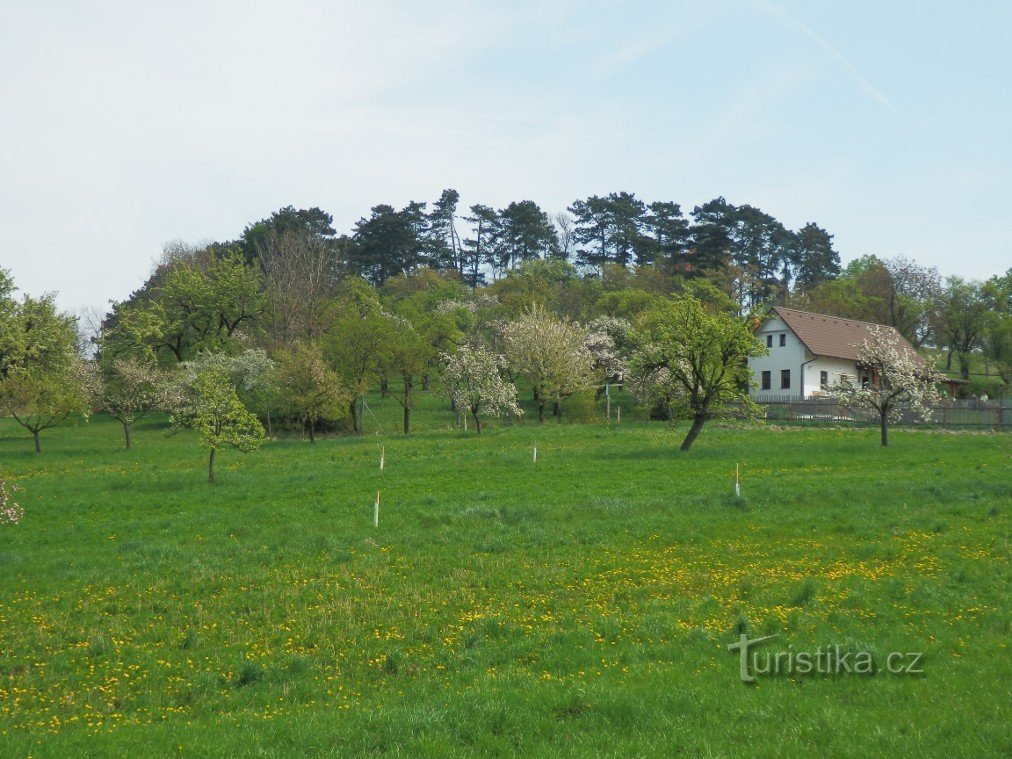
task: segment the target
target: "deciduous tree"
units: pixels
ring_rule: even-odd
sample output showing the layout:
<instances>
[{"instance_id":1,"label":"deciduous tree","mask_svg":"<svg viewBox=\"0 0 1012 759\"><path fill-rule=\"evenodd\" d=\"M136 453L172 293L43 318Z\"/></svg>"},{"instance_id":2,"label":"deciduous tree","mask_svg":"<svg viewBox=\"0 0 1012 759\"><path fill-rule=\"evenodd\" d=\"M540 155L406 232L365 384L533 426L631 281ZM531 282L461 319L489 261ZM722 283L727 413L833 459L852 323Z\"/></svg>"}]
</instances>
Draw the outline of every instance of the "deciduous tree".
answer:
<instances>
[{"instance_id":1,"label":"deciduous tree","mask_svg":"<svg viewBox=\"0 0 1012 759\"><path fill-rule=\"evenodd\" d=\"M510 413L520 415L522 411L517 402L517 391L514 384L504 379L501 372L505 367L505 359L480 345L473 346L463 345L454 354L444 354L443 359L444 386L455 407L471 414L475 424L475 430L480 436L482 429L482 417L497 417Z\"/></svg>"},{"instance_id":2,"label":"deciduous tree","mask_svg":"<svg viewBox=\"0 0 1012 759\"><path fill-rule=\"evenodd\" d=\"M630 372L641 395L653 398L663 394L673 417L690 417L693 423L681 446L682 452L689 449L708 420L725 415L754 413L755 407L746 394L750 375L746 359L766 352L753 334L750 318L742 319L723 313L709 313L697 299L687 296L667 303L643 315L634 338L637 346L630 361Z\"/></svg>"},{"instance_id":3,"label":"deciduous tree","mask_svg":"<svg viewBox=\"0 0 1012 759\"><path fill-rule=\"evenodd\" d=\"M871 335L860 345L858 363L869 375L869 382L858 386L848 381L834 385L829 391L843 406L873 410L879 415L882 447L888 445L888 423L899 421L905 407L914 415L925 417L930 414L929 404L941 399L935 385L943 378L928 366L894 329L882 326L876 326L871 329Z\"/></svg>"}]
</instances>

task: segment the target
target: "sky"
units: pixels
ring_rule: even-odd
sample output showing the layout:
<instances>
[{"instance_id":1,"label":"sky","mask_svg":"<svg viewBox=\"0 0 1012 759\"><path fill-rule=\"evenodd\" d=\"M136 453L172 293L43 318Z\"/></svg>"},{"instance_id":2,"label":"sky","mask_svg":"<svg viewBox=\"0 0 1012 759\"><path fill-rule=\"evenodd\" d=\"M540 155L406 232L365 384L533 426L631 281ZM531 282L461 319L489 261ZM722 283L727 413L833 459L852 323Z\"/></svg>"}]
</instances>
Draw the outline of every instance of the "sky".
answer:
<instances>
[{"instance_id":1,"label":"sky","mask_svg":"<svg viewBox=\"0 0 1012 759\"><path fill-rule=\"evenodd\" d=\"M629 190L645 200L679 201L686 211L717 196L760 207L794 229L812 220L830 231L844 262L863 255L905 256L949 274L983 279L1012 266L1012 44L1012 1L727 0L643 2L549 1L202 2L151 3L74 0L1 0L0 22L0 263L25 293L55 292L62 309L104 308L141 286L166 243L235 240L246 226L283 206L322 207L345 233L376 204L436 199L445 187L459 190L462 207L532 199L552 214L589 195Z\"/></svg>"}]
</instances>

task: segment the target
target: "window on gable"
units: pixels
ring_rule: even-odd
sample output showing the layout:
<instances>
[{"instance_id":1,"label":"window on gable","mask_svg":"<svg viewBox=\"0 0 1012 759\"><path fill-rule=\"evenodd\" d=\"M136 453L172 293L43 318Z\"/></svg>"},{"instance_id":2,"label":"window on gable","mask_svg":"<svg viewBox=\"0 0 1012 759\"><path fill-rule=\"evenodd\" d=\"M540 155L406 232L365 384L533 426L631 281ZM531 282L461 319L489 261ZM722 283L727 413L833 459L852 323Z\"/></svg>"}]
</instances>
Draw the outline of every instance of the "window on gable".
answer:
<instances>
[{"instance_id":1,"label":"window on gable","mask_svg":"<svg viewBox=\"0 0 1012 759\"><path fill-rule=\"evenodd\" d=\"M781 370L781 389L789 389L791 385L791 381L790 376L791 373L789 369Z\"/></svg>"},{"instance_id":2,"label":"window on gable","mask_svg":"<svg viewBox=\"0 0 1012 759\"><path fill-rule=\"evenodd\" d=\"M768 348L773 346L773 335L771 334L767 334L766 339L766 344Z\"/></svg>"},{"instance_id":3,"label":"window on gable","mask_svg":"<svg viewBox=\"0 0 1012 759\"><path fill-rule=\"evenodd\" d=\"M767 390L771 389L771 371L762 371L761 376L761 390Z\"/></svg>"},{"instance_id":4,"label":"window on gable","mask_svg":"<svg viewBox=\"0 0 1012 759\"><path fill-rule=\"evenodd\" d=\"M780 334L779 337L779 346L783 347L784 346L786 345L786 334Z\"/></svg>"}]
</instances>

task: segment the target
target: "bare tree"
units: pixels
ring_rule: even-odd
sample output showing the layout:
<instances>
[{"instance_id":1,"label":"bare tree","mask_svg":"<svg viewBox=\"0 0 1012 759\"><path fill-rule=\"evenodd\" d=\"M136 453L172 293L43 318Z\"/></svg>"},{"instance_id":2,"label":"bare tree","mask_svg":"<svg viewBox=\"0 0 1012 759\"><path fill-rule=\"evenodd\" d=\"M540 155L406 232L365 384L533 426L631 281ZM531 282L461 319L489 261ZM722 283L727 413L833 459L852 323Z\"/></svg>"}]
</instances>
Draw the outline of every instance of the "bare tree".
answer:
<instances>
[{"instance_id":1,"label":"bare tree","mask_svg":"<svg viewBox=\"0 0 1012 759\"><path fill-rule=\"evenodd\" d=\"M269 229L262 244L258 244L258 257L264 273L268 303L265 326L275 348L292 345L300 341L311 341L320 337L324 330L324 319L337 279L337 261L335 251L329 241L292 230Z\"/></svg>"},{"instance_id":2,"label":"bare tree","mask_svg":"<svg viewBox=\"0 0 1012 759\"><path fill-rule=\"evenodd\" d=\"M574 252L574 233L572 216L565 212L558 212L553 216L553 221L557 231L559 257L565 260L569 260Z\"/></svg>"}]
</instances>

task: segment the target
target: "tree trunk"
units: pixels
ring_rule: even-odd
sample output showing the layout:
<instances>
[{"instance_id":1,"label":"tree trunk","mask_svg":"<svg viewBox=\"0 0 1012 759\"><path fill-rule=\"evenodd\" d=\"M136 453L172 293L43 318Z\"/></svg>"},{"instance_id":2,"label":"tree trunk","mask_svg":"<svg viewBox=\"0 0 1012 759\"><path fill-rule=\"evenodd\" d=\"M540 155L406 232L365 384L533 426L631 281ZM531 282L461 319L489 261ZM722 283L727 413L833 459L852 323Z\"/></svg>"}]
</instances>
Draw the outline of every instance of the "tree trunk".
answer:
<instances>
[{"instance_id":1,"label":"tree trunk","mask_svg":"<svg viewBox=\"0 0 1012 759\"><path fill-rule=\"evenodd\" d=\"M209 456L208 482L214 485L215 481L215 461L216 449L211 448Z\"/></svg>"},{"instance_id":2,"label":"tree trunk","mask_svg":"<svg viewBox=\"0 0 1012 759\"><path fill-rule=\"evenodd\" d=\"M881 445L885 448L888 444L888 435L887 426L888 422L886 413L882 413L880 417L881 429Z\"/></svg>"},{"instance_id":3,"label":"tree trunk","mask_svg":"<svg viewBox=\"0 0 1012 759\"><path fill-rule=\"evenodd\" d=\"M557 423L561 423L561 418L562 414L561 409L561 402L557 400L553 402L553 414L555 417Z\"/></svg>"},{"instance_id":4,"label":"tree trunk","mask_svg":"<svg viewBox=\"0 0 1012 759\"><path fill-rule=\"evenodd\" d=\"M538 405L539 419L539 423L544 423L544 416L545 404L539 401Z\"/></svg>"},{"instance_id":5,"label":"tree trunk","mask_svg":"<svg viewBox=\"0 0 1012 759\"><path fill-rule=\"evenodd\" d=\"M130 450L132 442L131 437L131 426L129 422L123 420L123 425L125 436L125 446L126 450Z\"/></svg>"},{"instance_id":6,"label":"tree trunk","mask_svg":"<svg viewBox=\"0 0 1012 759\"><path fill-rule=\"evenodd\" d=\"M350 410L353 423L353 433L360 433L360 427L358 409L358 398L354 398L350 404Z\"/></svg>"},{"instance_id":7,"label":"tree trunk","mask_svg":"<svg viewBox=\"0 0 1012 759\"><path fill-rule=\"evenodd\" d=\"M308 424L309 428L309 435L311 444L315 443L315 425L314 420L310 419Z\"/></svg>"},{"instance_id":8,"label":"tree trunk","mask_svg":"<svg viewBox=\"0 0 1012 759\"><path fill-rule=\"evenodd\" d=\"M388 381L385 376L381 378L381 397L385 399L388 395Z\"/></svg>"},{"instance_id":9,"label":"tree trunk","mask_svg":"<svg viewBox=\"0 0 1012 759\"><path fill-rule=\"evenodd\" d=\"M404 410L403 421L404 435L409 434L410 428L409 420L410 416L410 412L411 396L413 388L413 377L406 375L403 378L403 406Z\"/></svg>"},{"instance_id":10,"label":"tree trunk","mask_svg":"<svg viewBox=\"0 0 1012 759\"><path fill-rule=\"evenodd\" d=\"M273 439L272 423L271 416L269 410L266 414L267 424L268 438Z\"/></svg>"},{"instance_id":11,"label":"tree trunk","mask_svg":"<svg viewBox=\"0 0 1012 759\"><path fill-rule=\"evenodd\" d=\"M428 391L429 387L429 377L427 374L422 376L422 391Z\"/></svg>"},{"instance_id":12,"label":"tree trunk","mask_svg":"<svg viewBox=\"0 0 1012 759\"><path fill-rule=\"evenodd\" d=\"M680 448L681 451L688 451L695 440L698 436L707 419L707 414L697 413L694 417L693 423L689 431Z\"/></svg>"},{"instance_id":13,"label":"tree trunk","mask_svg":"<svg viewBox=\"0 0 1012 759\"><path fill-rule=\"evenodd\" d=\"M39 435L39 431L33 430L32 432L34 440L35 448L36 453L41 453L40 439Z\"/></svg>"}]
</instances>

